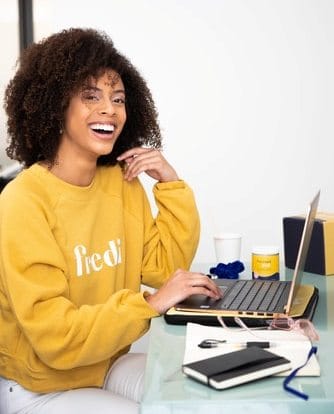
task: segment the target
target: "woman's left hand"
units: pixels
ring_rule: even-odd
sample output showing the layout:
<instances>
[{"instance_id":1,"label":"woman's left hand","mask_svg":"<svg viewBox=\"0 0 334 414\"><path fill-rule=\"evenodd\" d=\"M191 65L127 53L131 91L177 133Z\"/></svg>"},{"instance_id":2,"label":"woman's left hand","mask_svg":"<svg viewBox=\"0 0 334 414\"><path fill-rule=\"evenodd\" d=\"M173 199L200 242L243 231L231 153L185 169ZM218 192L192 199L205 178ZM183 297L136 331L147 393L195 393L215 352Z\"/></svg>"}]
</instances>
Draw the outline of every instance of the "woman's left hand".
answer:
<instances>
[{"instance_id":1,"label":"woman's left hand","mask_svg":"<svg viewBox=\"0 0 334 414\"><path fill-rule=\"evenodd\" d=\"M179 180L176 172L173 167L169 164L163 156L160 150L149 148L136 147L129 150L120 155L117 159L119 161L125 161L126 165L124 174L124 178L129 181L138 176L140 173L145 172L151 177L161 182L166 182Z\"/></svg>"}]
</instances>

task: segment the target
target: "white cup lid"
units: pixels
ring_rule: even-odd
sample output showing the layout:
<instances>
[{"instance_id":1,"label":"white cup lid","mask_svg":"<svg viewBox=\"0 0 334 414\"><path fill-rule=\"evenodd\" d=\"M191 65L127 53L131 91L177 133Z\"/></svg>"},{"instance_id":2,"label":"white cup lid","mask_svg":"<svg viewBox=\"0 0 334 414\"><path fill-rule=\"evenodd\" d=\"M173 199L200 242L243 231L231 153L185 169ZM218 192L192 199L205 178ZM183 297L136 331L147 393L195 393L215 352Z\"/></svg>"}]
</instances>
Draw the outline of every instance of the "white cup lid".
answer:
<instances>
[{"instance_id":1,"label":"white cup lid","mask_svg":"<svg viewBox=\"0 0 334 414\"><path fill-rule=\"evenodd\" d=\"M214 235L213 238L216 239L237 239L241 238L241 234L237 233L229 233L225 232L227 233L219 233Z\"/></svg>"},{"instance_id":2,"label":"white cup lid","mask_svg":"<svg viewBox=\"0 0 334 414\"><path fill-rule=\"evenodd\" d=\"M254 254L265 255L270 255L279 254L279 249L277 246L267 245L269 246L263 245L259 245L261 246L254 246L252 250L253 255Z\"/></svg>"}]
</instances>

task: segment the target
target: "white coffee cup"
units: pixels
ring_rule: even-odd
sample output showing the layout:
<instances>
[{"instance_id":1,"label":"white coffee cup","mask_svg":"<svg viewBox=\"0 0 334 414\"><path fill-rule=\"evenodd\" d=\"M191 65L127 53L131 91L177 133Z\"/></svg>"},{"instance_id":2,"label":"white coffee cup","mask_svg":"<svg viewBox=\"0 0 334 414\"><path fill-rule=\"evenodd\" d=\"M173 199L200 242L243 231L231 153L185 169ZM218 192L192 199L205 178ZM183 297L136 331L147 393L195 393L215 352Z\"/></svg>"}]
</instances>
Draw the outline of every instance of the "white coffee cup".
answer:
<instances>
[{"instance_id":1,"label":"white coffee cup","mask_svg":"<svg viewBox=\"0 0 334 414\"><path fill-rule=\"evenodd\" d=\"M222 263L227 264L235 261L240 260L241 254L241 235L237 233L222 233L214 236L214 242L216 258L218 263Z\"/></svg>"}]
</instances>

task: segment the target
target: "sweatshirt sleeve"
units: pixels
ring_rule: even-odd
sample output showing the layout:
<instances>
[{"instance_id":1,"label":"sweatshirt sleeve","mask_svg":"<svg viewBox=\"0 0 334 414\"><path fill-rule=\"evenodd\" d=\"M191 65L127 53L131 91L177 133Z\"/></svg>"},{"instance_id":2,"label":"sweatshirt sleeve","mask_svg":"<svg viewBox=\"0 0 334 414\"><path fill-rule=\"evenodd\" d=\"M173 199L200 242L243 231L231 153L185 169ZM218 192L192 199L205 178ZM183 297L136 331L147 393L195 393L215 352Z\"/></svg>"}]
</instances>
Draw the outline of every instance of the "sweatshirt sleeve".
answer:
<instances>
[{"instance_id":1,"label":"sweatshirt sleeve","mask_svg":"<svg viewBox=\"0 0 334 414\"><path fill-rule=\"evenodd\" d=\"M69 285L66 277L67 269L63 256L52 234L53 222L52 214L46 215L42 206L31 197L26 197L17 191L1 200L0 221L0 296L1 310L6 316L7 322L2 331L12 352L18 352L18 357L30 364L30 358L38 358L46 365L54 369L65 370L97 363L108 359L120 352L143 334L149 328L149 319L158 315L147 303L143 294L124 289L115 293L104 303L77 306L71 301ZM29 354L30 347L34 350L34 354Z\"/></svg>"},{"instance_id":2,"label":"sweatshirt sleeve","mask_svg":"<svg viewBox=\"0 0 334 414\"><path fill-rule=\"evenodd\" d=\"M147 225L145 231L144 256L142 271L143 283L156 288L160 287L177 268L189 269L197 249L198 245L200 230L200 222L195 200L192 189L183 181L178 181L156 184L153 191L158 210L157 218L153 221L147 216Z\"/></svg>"}]
</instances>

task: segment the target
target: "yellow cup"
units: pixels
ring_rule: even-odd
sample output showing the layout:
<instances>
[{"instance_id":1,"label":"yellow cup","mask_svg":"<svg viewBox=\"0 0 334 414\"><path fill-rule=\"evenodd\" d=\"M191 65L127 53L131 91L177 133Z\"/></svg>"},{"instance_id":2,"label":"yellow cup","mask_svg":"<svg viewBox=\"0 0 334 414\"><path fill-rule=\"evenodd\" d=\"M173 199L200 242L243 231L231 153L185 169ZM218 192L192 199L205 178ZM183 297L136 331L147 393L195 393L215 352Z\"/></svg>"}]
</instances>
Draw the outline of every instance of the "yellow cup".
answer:
<instances>
[{"instance_id":1,"label":"yellow cup","mask_svg":"<svg viewBox=\"0 0 334 414\"><path fill-rule=\"evenodd\" d=\"M253 279L272 280L279 280L279 251L278 247L274 246L255 246L252 251L252 275Z\"/></svg>"}]
</instances>

